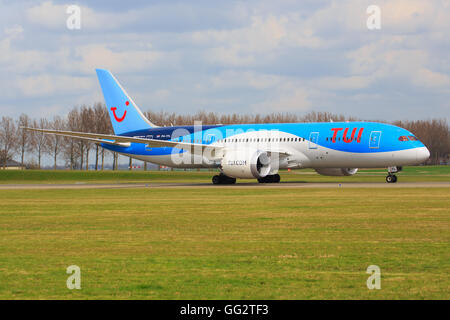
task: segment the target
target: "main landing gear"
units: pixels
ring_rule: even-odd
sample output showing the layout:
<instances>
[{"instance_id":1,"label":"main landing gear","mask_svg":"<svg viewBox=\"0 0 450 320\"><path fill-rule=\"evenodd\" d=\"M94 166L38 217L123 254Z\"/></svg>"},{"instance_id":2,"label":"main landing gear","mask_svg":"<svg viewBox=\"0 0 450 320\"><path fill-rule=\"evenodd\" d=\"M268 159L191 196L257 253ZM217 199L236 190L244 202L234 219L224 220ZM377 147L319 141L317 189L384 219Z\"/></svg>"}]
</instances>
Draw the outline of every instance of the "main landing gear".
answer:
<instances>
[{"instance_id":1,"label":"main landing gear","mask_svg":"<svg viewBox=\"0 0 450 320\"><path fill-rule=\"evenodd\" d=\"M388 167L388 174L386 178L386 182L389 183L396 183L397 181L397 176L393 173L396 173L402 170L402 167L398 167L394 166L395 167Z\"/></svg>"},{"instance_id":2,"label":"main landing gear","mask_svg":"<svg viewBox=\"0 0 450 320\"><path fill-rule=\"evenodd\" d=\"M259 178L258 181L260 183L279 183L280 181L280 175L278 174L274 174L276 175L268 175L262 178Z\"/></svg>"},{"instance_id":3,"label":"main landing gear","mask_svg":"<svg viewBox=\"0 0 450 320\"><path fill-rule=\"evenodd\" d=\"M235 184L236 182L236 178L234 178L227 176L222 173L218 174L220 175L216 175L212 177L212 183L216 185L221 184Z\"/></svg>"}]
</instances>

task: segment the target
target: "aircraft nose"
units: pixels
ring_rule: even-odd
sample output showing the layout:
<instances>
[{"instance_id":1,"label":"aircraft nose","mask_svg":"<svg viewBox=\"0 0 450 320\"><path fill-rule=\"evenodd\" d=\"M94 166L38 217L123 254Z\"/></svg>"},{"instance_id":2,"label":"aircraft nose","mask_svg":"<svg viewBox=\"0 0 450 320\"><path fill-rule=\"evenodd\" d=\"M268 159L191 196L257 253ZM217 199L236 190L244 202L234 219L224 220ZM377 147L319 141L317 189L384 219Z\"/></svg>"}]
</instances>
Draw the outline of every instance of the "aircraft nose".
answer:
<instances>
[{"instance_id":1,"label":"aircraft nose","mask_svg":"<svg viewBox=\"0 0 450 320\"><path fill-rule=\"evenodd\" d=\"M424 162L429 159L430 155L430 154L429 150L426 147L416 148L416 160L420 162L420 163Z\"/></svg>"}]
</instances>

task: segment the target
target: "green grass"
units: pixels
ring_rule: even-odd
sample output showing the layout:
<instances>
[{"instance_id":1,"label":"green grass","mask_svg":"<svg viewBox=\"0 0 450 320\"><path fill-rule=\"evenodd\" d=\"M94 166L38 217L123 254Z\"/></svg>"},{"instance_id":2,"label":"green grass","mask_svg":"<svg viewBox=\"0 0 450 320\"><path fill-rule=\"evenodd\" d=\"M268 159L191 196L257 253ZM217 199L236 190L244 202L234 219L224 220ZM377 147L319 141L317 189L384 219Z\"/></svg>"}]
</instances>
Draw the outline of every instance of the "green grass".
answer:
<instances>
[{"instance_id":1,"label":"green grass","mask_svg":"<svg viewBox=\"0 0 450 320\"><path fill-rule=\"evenodd\" d=\"M189 181L193 182L200 181L209 181L214 171L209 172L205 171L194 171L190 172L178 171L123 171L80 171L76 170L72 171L68 170L26 170L8 171L0 170L0 184L11 184L34 183L44 184L85 183L128 183L154 181L155 182L184 182Z\"/></svg>"},{"instance_id":2,"label":"green grass","mask_svg":"<svg viewBox=\"0 0 450 320\"><path fill-rule=\"evenodd\" d=\"M365 188L359 189L331 188L260 188L256 186L244 189L190 188L156 188L73 190L0 190L0 299L299 299L449 299L450 243L450 188ZM367 290L365 269L372 264L379 265L382 275L381 290ZM82 290L66 289L66 268L73 263L81 268Z\"/></svg>"},{"instance_id":3,"label":"green grass","mask_svg":"<svg viewBox=\"0 0 450 320\"><path fill-rule=\"evenodd\" d=\"M0 170L0 184L32 184L41 183L45 184L102 183L133 183L137 182L176 183L210 183L212 175L217 174L217 170L205 171L142 171L84 171L24 170L18 171ZM349 177L336 177L322 176L309 169L302 170L281 171L282 181L287 182L376 182L385 183L386 169L364 169L359 171L356 175ZM424 181L450 181L450 166L419 166L417 167L405 167L403 171L398 174L399 180L403 182ZM256 180L240 180L238 182L253 182Z\"/></svg>"}]
</instances>

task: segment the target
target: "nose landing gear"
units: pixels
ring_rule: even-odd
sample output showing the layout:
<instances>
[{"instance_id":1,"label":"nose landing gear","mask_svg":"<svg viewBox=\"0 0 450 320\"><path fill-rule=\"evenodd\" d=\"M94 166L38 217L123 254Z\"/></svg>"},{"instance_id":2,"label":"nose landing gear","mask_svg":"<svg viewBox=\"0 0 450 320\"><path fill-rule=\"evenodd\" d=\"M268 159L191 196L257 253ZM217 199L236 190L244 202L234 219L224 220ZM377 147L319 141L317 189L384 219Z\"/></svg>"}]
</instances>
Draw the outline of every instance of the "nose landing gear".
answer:
<instances>
[{"instance_id":1,"label":"nose landing gear","mask_svg":"<svg viewBox=\"0 0 450 320\"><path fill-rule=\"evenodd\" d=\"M397 182L397 176L393 174L390 174L390 172L386 178L386 182L389 183L393 183Z\"/></svg>"},{"instance_id":2,"label":"nose landing gear","mask_svg":"<svg viewBox=\"0 0 450 320\"><path fill-rule=\"evenodd\" d=\"M396 173L402 170L402 167L392 166L394 167L388 167L388 176L386 178L386 182L389 183L396 183L397 181L397 176L393 173Z\"/></svg>"}]
</instances>

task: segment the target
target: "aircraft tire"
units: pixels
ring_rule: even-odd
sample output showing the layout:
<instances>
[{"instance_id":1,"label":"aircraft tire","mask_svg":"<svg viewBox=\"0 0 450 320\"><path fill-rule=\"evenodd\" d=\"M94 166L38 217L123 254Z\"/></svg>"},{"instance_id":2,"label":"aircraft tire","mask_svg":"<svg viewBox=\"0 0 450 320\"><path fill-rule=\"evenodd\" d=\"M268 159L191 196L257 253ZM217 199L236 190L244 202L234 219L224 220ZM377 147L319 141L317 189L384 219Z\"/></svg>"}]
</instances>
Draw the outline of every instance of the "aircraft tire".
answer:
<instances>
[{"instance_id":1,"label":"aircraft tire","mask_svg":"<svg viewBox=\"0 0 450 320\"><path fill-rule=\"evenodd\" d=\"M397 177L394 175L388 175L386 178L386 182L389 183L395 183L397 181Z\"/></svg>"},{"instance_id":2,"label":"aircraft tire","mask_svg":"<svg viewBox=\"0 0 450 320\"><path fill-rule=\"evenodd\" d=\"M279 183L281 179L281 178L279 174L277 174L273 175L273 177L272 182L275 183Z\"/></svg>"},{"instance_id":3,"label":"aircraft tire","mask_svg":"<svg viewBox=\"0 0 450 320\"><path fill-rule=\"evenodd\" d=\"M221 180L219 175L214 175L212 178L212 183L215 185L221 184Z\"/></svg>"}]
</instances>

